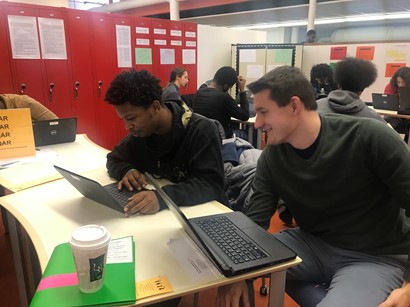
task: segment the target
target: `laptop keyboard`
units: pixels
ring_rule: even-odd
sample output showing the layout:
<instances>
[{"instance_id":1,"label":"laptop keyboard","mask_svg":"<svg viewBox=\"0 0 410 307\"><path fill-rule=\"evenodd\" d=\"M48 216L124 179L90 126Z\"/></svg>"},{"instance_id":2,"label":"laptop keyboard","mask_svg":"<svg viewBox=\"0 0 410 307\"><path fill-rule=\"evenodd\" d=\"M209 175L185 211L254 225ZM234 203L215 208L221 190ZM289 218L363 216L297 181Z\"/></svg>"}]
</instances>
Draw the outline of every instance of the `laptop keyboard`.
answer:
<instances>
[{"instance_id":1,"label":"laptop keyboard","mask_svg":"<svg viewBox=\"0 0 410 307\"><path fill-rule=\"evenodd\" d=\"M196 221L199 227L211 238L214 243L218 245L227 256L236 264L257 260L268 256L254 244L246 241L236 232L237 228L228 218L221 216L223 217L209 218L210 219Z\"/></svg>"},{"instance_id":2,"label":"laptop keyboard","mask_svg":"<svg viewBox=\"0 0 410 307\"><path fill-rule=\"evenodd\" d=\"M104 188L117 202L117 203L123 207L127 204L128 198L129 198L137 192L133 191L129 191L125 189L119 190L118 189L117 183L112 183L114 184L111 184L104 186Z\"/></svg>"}]
</instances>

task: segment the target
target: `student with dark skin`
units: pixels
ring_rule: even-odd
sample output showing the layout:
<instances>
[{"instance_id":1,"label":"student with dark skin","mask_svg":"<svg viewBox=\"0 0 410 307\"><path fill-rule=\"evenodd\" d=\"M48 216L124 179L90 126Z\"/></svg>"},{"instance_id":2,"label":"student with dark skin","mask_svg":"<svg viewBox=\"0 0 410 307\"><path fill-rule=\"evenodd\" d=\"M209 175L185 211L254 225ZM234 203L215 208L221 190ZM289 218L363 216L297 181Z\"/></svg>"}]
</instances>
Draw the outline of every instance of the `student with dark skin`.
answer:
<instances>
[{"instance_id":1,"label":"student with dark skin","mask_svg":"<svg viewBox=\"0 0 410 307\"><path fill-rule=\"evenodd\" d=\"M176 184L164 186L164 191L179 205L191 206L213 200L217 200L223 203L227 203L223 192L224 176L221 148L221 138L214 122L194 113L180 100L161 101L162 90L158 79L145 70L137 71L133 69L121 73L115 77L106 93L105 100L114 106L118 115L125 123L125 127L130 132L107 156L107 168L110 176L119 181L118 187L138 191L129 201L124 210L127 217L136 214L153 214L166 207L165 203L156 195L154 191L144 190L146 183L144 172L154 174L158 177L167 179Z\"/></svg>"}]
</instances>

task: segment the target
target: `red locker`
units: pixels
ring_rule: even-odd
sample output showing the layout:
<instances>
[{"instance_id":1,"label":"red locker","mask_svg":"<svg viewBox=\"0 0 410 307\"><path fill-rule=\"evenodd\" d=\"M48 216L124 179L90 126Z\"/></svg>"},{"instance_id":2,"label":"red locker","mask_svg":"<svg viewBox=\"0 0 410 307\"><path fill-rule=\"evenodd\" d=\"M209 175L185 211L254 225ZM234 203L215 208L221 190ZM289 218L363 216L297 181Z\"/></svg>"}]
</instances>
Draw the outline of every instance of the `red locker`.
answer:
<instances>
[{"instance_id":1,"label":"red locker","mask_svg":"<svg viewBox=\"0 0 410 307\"><path fill-rule=\"evenodd\" d=\"M169 80L170 71L175 67L175 49L170 46L170 31L169 33L170 26L170 22L166 20L156 19L152 19L151 24L153 32L153 69L154 67L153 74L161 80L161 86L165 88L165 86Z\"/></svg>"},{"instance_id":2,"label":"red locker","mask_svg":"<svg viewBox=\"0 0 410 307\"><path fill-rule=\"evenodd\" d=\"M153 44L153 39L151 23L151 19L143 17L134 17L134 28L135 38L133 41L134 50L135 54L135 60L134 64L136 69L140 70L144 69L152 73L153 73L153 60L152 56Z\"/></svg>"},{"instance_id":3,"label":"red locker","mask_svg":"<svg viewBox=\"0 0 410 307\"><path fill-rule=\"evenodd\" d=\"M39 32L43 29L44 37L51 36L53 38L47 40L43 38L42 53L42 62L44 66L44 91L46 100L51 110L61 118L72 117L76 115L72 102L70 98L72 92L69 79L69 73L71 69L67 51L67 24L65 10L61 8L54 8L40 7L38 16ZM47 43L50 45L43 46Z\"/></svg>"},{"instance_id":4,"label":"red locker","mask_svg":"<svg viewBox=\"0 0 410 307\"><path fill-rule=\"evenodd\" d=\"M8 43L7 36L8 36L6 24L7 23L7 19L4 13L3 2L0 2L0 46L3 46L0 49L0 93L14 93L10 60L10 46Z\"/></svg>"},{"instance_id":5,"label":"red locker","mask_svg":"<svg viewBox=\"0 0 410 307\"><path fill-rule=\"evenodd\" d=\"M94 96L95 82L93 82L93 65L90 40L91 33L90 32L89 20L90 14L84 11L69 9L67 12L67 29L69 46L68 51L71 62L71 69L69 91L69 95L71 100L74 105L77 118L77 133L86 133L89 138L97 143L96 116L94 104Z\"/></svg>"},{"instance_id":6,"label":"red locker","mask_svg":"<svg viewBox=\"0 0 410 307\"><path fill-rule=\"evenodd\" d=\"M113 106L104 101L105 93L111 81L117 73L116 62L115 33L115 29L108 14L101 13L93 13L90 20L92 25L92 54L94 70L93 86L96 118L96 128L98 135L96 142L101 146L111 150L115 144L119 141L120 121L116 114Z\"/></svg>"},{"instance_id":7,"label":"red locker","mask_svg":"<svg viewBox=\"0 0 410 307\"><path fill-rule=\"evenodd\" d=\"M182 62L182 66L188 70L189 74L189 81L187 89L187 93L191 94L195 93L198 87L197 80L197 24L193 23L183 22L184 33L183 36ZM210 79L214 76L209 76Z\"/></svg>"},{"instance_id":8,"label":"red locker","mask_svg":"<svg viewBox=\"0 0 410 307\"><path fill-rule=\"evenodd\" d=\"M30 38L29 42L19 49L15 48L12 52L11 69L12 67L14 93L22 94L26 94L43 103L46 107L50 107L48 103L45 99L43 87L43 70L41 61L39 41L37 26L38 7L23 4L9 3L5 3L4 7L4 11L6 15L6 23L8 23L7 39L9 46L13 46L10 35L13 35L14 31L18 32L18 29L24 26L28 33L34 33L33 35L29 34ZM19 57L25 57L26 54L30 54L33 58L28 59ZM19 16L25 19L21 21L14 19L20 17ZM30 23L34 27L27 27Z\"/></svg>"},{"instance_id":9,"label":"red locker","mask_svg":"<svg viewBox=\"0 0 410 307\"><path fill-rule=\"evenodd\" d=\"M113 14L111 16L111 20L115 33L115 38L113 48L116 49L116 74L122 71L127 71L133 67L133 63L135 63L135 54L133 51L133 43L135 40L135 33L133 30L133 21L131 17L125 15ZM125 125L123 121L118 119L120 123L117 137L113 145L117 144L122 138L128 134L128 130L125 129ZM113 106L109 105L110 111L114 116L118 118Z\"/></svg>"}]
</instances>

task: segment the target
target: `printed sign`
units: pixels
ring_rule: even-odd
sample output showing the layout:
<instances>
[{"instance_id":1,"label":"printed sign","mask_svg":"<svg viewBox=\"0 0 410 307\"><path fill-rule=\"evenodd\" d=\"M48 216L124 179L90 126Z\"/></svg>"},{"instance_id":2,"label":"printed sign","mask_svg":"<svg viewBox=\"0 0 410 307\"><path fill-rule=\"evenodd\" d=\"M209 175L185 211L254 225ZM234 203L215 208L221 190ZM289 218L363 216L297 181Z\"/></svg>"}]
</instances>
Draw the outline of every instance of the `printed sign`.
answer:
<instances>
[{"instance_id":1,"label":"printed sign","mask_svg":"<svg viewBox=\"0 0 410 307\"><path fill-rule=\"evenodd\" d=\"M30 109L26 108L21 108L19 109L14 109L0 110L0 159L35 155L35 149L33 132Z\"/></svg>"}]
</instances>

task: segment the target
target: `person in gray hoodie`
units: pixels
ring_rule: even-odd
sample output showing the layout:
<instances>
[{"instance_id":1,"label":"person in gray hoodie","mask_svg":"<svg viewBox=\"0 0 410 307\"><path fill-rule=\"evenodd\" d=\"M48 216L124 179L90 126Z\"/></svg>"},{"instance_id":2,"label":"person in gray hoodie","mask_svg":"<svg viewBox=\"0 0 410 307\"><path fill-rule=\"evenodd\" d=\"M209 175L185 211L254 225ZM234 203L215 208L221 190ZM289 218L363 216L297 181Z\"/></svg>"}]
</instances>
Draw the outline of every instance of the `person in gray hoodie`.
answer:
<instances>
[{"instance_id":1,"label":"person in gray hoodie","mask_svg":"<svg viewBox=\"0 0 410 307\"><path fill-rule=\"evenodd\" d=\"M375 111L367 106L360 98L360 96L364 89L373 84L377 77L377 68L371 61L351 57L347 57L336 64L335 71L335 79L339 87L339 89L330 92L327 97L318 100L318 113L338 113L361 117L373 118L385 122L385 120Z\"/></svg>"}]
</instances>

